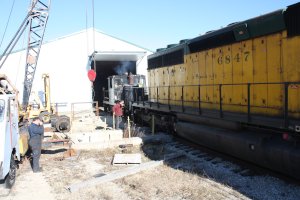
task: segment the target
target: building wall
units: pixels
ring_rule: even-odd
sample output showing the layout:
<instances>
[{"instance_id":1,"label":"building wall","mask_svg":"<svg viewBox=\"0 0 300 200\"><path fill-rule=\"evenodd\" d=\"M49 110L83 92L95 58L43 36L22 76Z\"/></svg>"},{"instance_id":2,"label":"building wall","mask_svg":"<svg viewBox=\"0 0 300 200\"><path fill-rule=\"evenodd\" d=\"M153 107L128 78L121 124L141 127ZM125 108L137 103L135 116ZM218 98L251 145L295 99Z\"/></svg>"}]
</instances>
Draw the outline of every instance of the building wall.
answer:
<instances>
[{"instance_id":1,"label":"building wall","mask_svg":"<svg viewBox=\"0 0 300 200\"><path fill-rule=\"evenodd\" d=\"M115 38L95 30L95 44L93 41L93 30L89 29L88 31L83 31L45 43L42 46L33 84L32 90L41 93L44 91L42 77L42 73L48 73L50 76L51 92L51 103L62 103L67 106L57 108L59 112L71 111L71 103L84 102L92 102L92 91L91 84L87 76L88 64L88 59L94 50L98 51L125 51L129 52L146 51L148 56L151 52L124 41ZM20 51L10 55L5 64L0 71L0 73L6 73L20 91L19 101L22 102L24 76L25 72L25 51ZM147 74L147 55L144 58L137 62L137 73ZM85 103L83 107L77 104L75 109L83 109L90 105Z\"/></svg>"}]
</instances>

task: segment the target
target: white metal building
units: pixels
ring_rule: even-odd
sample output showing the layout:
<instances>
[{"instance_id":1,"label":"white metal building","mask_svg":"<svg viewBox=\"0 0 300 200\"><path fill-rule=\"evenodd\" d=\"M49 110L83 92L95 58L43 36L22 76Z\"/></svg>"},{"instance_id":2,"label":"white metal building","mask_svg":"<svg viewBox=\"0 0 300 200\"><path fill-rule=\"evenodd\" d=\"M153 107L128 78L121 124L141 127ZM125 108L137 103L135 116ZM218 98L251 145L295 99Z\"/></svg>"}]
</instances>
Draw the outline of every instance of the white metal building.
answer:
<instances>
[{"instance_id":1,"label":"white metal building","mask_svg":"<svg viewBox=\"0 0 300 200\"><path fill-rule=\"evenodd\" d=\"M83 102L91 102L102 97L99 93L107 82L106 77L110 75L114 75L120 73L129 72L147 75L147 56L153 52L146 49L96 30L91 28L83 31L59 38L53 41L45 42L42 46L37 66L32 89L40 94L44 91L42 79L42 74L47 72L50 76L51 86L51 102L65 104L65 106L57 108L59 112L70 111L72 103ZM0 73L5 73L20 91L20 95L19 100L22 100L24 76L25 70L25 57L26 51L24 50L11 54L8 58L4 66L1 68ZM97 76L94 86L89 80L87 74L89 69L94 68L94 65ZM90 58L94 54L94 59ZM93 92L93 88L98 91ZM96 64L93 63L95 58ZM96 99L94 94L97 94Z\"/></svg>"}]
</instances>

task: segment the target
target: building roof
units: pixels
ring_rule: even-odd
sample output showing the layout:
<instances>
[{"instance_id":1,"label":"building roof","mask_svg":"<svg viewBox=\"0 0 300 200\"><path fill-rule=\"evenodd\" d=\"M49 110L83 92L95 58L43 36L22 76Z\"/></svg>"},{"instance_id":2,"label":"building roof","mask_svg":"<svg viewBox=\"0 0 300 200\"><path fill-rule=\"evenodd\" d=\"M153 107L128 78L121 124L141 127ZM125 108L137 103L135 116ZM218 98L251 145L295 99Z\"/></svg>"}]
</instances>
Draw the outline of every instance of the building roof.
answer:
<instances>
[{"instance_id":1,"label":"building roof","mask_svg":"<svg viewBox=\"0 0 300 200\"><path fill-rule=\"evenodd\" d=\"M144 47L142 47L138 45L123 39L117 37L106 33L97 29L91 28L87 28L89 29L85 29L77 32L71 33L71 34L60 37L57 38L49 41L43 42L43 44L45 44L59 40L74 36L79 34L92 32L94 29L95 33L99 33L113 38L117 40L119 40L127 43L137 47L145 50L150 52L154 52L153 51Z\"/></svg>"}]
</instances>

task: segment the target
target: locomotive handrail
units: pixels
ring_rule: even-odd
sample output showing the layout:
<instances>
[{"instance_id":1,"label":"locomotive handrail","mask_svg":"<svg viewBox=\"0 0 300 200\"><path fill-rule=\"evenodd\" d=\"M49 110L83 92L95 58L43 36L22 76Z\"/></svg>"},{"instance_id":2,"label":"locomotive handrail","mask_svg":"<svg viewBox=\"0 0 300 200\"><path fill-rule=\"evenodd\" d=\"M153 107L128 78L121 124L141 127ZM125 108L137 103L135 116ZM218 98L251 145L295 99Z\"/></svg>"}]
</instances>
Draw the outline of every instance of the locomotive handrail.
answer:
<instances>
[{"instance_id":1,"label":"locomotive handrail","mask_svg":"<svg viewBox=\"0 0 300 200\"><path fill-rule=\"evenodd\" d=\"M245 114L247 115L247 122L251 123L252 119L251 118L253 114L252 108L259 107L255 105L251 105L251 97L252 99L251 87L258 85L278 85L282 86L283 94L283 99L284 99L282 107L278 109L283 111L283 126L288 129L289 125L289 92L290 86L293 86L293 88L300 88L300 82L260 82L256 83L249 83L215 84L201 84L179 85L170 85L160 86L148 87L149 95L150 108L155 102L158 109L161 102L166 102L162 104L167 104L168 110L171 111L173 106L172 102L180 102L182 112L186 112L187 103L191 102L192 103L198 103L198 114L201 115L202 113L201 103L205 103L214 104L218 103L219 118L224 118L224 114L223 105L242 106L247 106L247 110ZM226 86L246 86L247 92L247 98L245 98L246 105L242 103L238 104L234 103L229 103L231 104L226 103L224 104L224 100L222 96L224 93L223 88ZM219 93L218 102L206 101L201 100L201 87L218 87ZM184 95L187 88L191 87L198 87L198 101L193 100L185 99ZM179 94L180 98L172 97L171 92L175 88L177 88L177 91L181 90L181 95ZM268 106L258 106L261 108L273 108ZM164 91L164 96L160 95L160 91ZM156 94L152 94L153 91L156 91ZM153 101L153 96L156 101ZM166 96L167 98L162 97ZM143 105L145 104L143 101Z\"/></svg>"}]
</instances>

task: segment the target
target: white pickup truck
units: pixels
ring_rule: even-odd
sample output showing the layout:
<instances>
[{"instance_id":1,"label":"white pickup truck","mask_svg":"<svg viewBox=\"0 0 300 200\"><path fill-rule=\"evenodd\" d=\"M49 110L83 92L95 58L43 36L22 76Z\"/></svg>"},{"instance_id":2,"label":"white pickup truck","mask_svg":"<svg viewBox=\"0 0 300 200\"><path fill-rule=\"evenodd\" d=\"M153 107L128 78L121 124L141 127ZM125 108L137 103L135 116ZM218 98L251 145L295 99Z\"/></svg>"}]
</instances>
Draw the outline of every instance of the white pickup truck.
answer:
<instances>
[{"instance_id":1,"label":"white pickup truck","mask_svg":"<svg viewBox=\"0 0 300 200\"><path fill-rule=\"evenodd\" d=\"M17 161L20 161L21 157L21 151L24 150L22 145L20 145L20 138L18 122L18 92L8 79L6 75L0 74L0 182L4 183L6 188L11 188L15 181L17 166Z\"/></svg>"}]
</instances>

